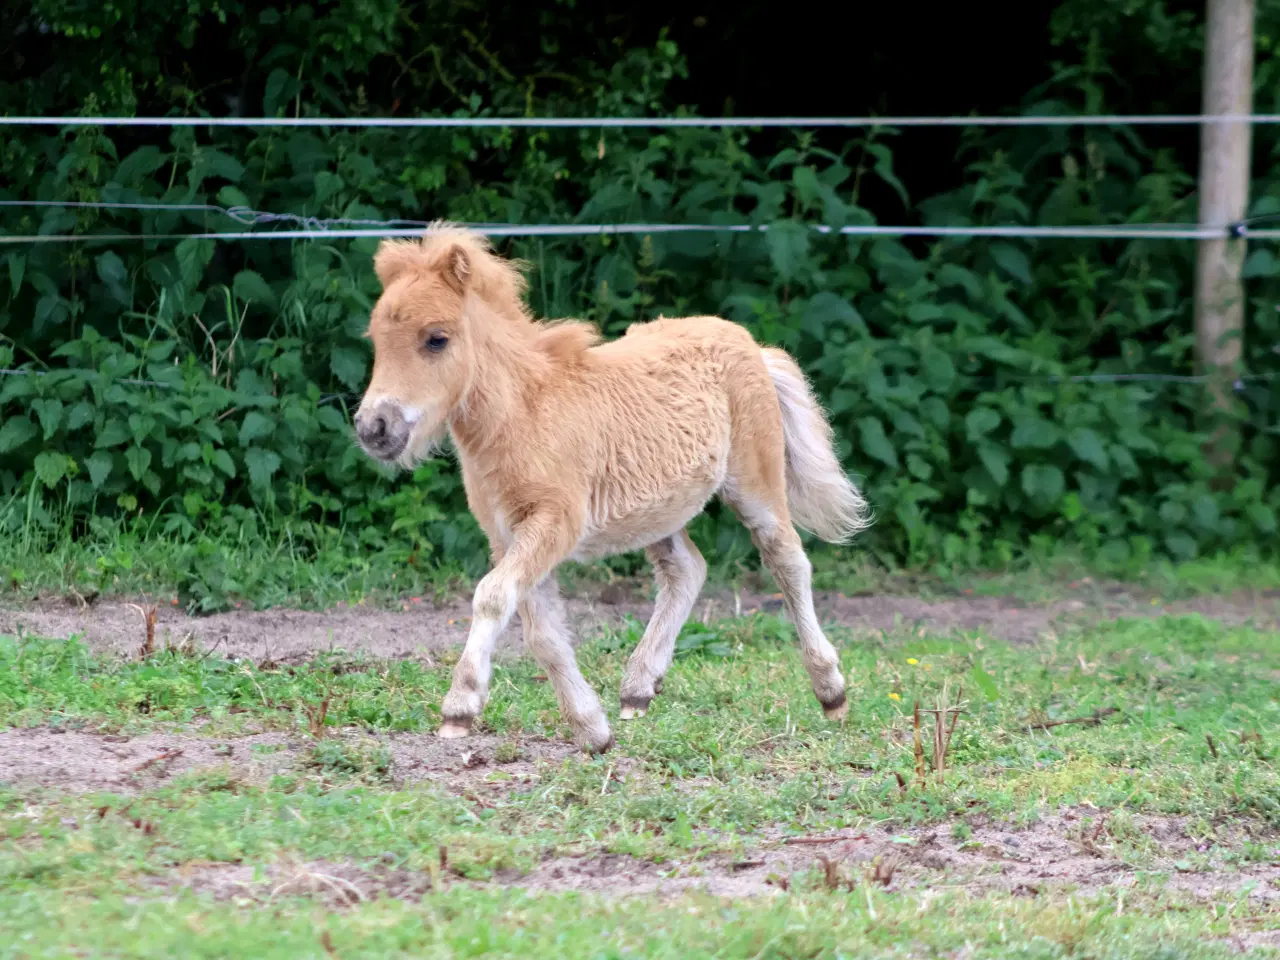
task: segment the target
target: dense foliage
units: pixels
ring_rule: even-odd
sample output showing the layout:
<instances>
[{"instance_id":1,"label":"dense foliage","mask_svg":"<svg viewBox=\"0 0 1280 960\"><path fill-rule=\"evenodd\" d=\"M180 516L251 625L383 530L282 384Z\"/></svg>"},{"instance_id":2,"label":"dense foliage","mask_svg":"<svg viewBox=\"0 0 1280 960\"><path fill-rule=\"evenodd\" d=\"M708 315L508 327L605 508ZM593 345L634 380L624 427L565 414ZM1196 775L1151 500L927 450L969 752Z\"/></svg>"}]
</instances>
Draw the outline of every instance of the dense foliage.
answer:
<instances>
[{"instance_id":1,"label":"dense foliage","mask_svg":"<svg viewBox=\"0 0 1280 960\"><path fill-rule=\"evenodd\" d=\"M954 163L965 171L959 188L921 200L894 174L894 130L873 130L845 142L800 131L785 137L707 130L303 130L81 127L6 130L0 156L0 199L211 204L320 217L450 219L478 222L679 222L770 225L766 233L510 241L503 249L530 261L532 305L540 315L589 317L610 334L660 313L719 312L797 353L831 409L849 470L862 477L880 520L865 542L887 559L954 564L1004 563L1026 547L1067 541L1111 565L1274 540L1280 493L1276 435L1280 418L1280 258L1261 242L1249 254L1248 373L1236 396L1241 440L1232 482L1215 484L1203 457L1205 390L1196 383L1066 379L1093 374L1192 374L1191 244L1182 242L864 239L814 234L812 223L1091 224L1195 220L1194 182L1182 147L1112 128L971 131ZM239 588L217 542L282 529L304 550L386 551L416 565L453 561L480 570L485 555L451 462L426 463L410 482L384 476L354 450L347 423L369 367L363 332L377 286L370 269L371 241L90 240L6 245L0 280L0 367L24 372L0 377L0 524L6 530L92 532L96 523L131 515L195 546L190 580L194 599L211 607ZM571 3L549 4L496 24L467 0L402 5L389 0L347 0L253 10L246 3L198 0L176 7L130 0L90 8L65 0L43 0L0 15L21 49L0 84L0 101L11 114L375 115L438 112L466 115L664 115L679 109L666 90L687 68L673 42L626 46L585 38ZM1125 99L1124 71L1198 62L1199 24L1156 3L1064 0L1052 23L1062 60L1041 90L1010 95L1009 108L1038 112L1150 111ZM166 234L243 228L218 210L145 211L50 207L0 208L5 234ZM1255 213L1280 211L1270 128L1259 128ZM732 518L710 517L697 533L723 556L743 547ZM1265 53L1280 22L1280 3L1260 3L1259 46ZM1278 90L1271 61L1259 56L1258 90ZM893 204L863 205L870 184Z\"/></svg>"}]
</instances>

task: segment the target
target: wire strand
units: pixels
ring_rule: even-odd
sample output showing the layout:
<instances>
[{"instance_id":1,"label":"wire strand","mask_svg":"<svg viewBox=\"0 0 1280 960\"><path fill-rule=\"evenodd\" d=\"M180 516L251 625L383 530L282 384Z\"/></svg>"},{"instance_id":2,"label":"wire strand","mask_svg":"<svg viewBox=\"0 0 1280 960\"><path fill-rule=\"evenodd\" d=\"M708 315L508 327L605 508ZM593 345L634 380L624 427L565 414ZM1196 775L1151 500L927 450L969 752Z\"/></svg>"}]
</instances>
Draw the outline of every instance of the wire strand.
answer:
<instances>
[{"instance_id":1,"label":"wire strand","mask_svg":"<svg viewBox=\"0 0 1280 960\"><path fill-rule=\"evenodd\" d=\"M424 117L228 117L0 116L0 126L38 126L205 127L292 128L306 127L379 128L602 128L786 128L969 127L1192 125L1242 123L1264 125L1280 123L1280 114L1169 114L1161 115L1104 115L805 117L790 116L720 117Z\"/></svg>"},{"instance_id":2,"label":"wire strand","mask_svg":"<svg viewBox=\"0 0 1280 960\"><path fill-rule=\"evenodd\" d=\"M256 210L245 206L224 207L213 204L108 201L0 200L0 208L52 208L190 212L204 212L224 216L246 227L292 222L303 229L292 230L146 234L48 234L0 235L0 244L56 242L210 239L239 240L267 238L285 239L417 237L432 221L411 219L331 218ZM1183 223L1056 226L999 225L995 226L903 226L853 225L836 228L826 225L808 225L818 233L838 232L850 236L891 236L1113 239L1216 239L1224 237L1265 239L1280 236L1280 230L1251 230L1252 222L1275 222L1277 215L1262 215L1217 227ZM526 225L478 223L463 225L491 236L523 237L696 232L743 233L768 230L768 225L734 224L560 224Z\"/></svg>"},{"instance_id":3,"label":"wire strand","mask_svg":"<svg viewBox=\"0 0 1280 960\"><path fill-rule=\"evenodd\" d=\"M1195 240L1240 236L1256 239L1280 238L1280 229L1242 231L1236 223L1218 227L1192 227L1153 225L1113 226L899 226L857 225L837 227L818 224L807 224L813 232L848 236L887 237L1070 239ZM387 238L414 238L422 236L422 227L416 228L288 230L138 234L120 233L88 234L43 234L0 235L0 245L72 242L111 242L203 239L228 241ZM493 237L552 237L634 235L684 233L753 233L769 231L770 225L658 224L621 223L617 224L552 224L530 225L490 224L459 224L465 228Z\"/></svg>"}]
</instances>

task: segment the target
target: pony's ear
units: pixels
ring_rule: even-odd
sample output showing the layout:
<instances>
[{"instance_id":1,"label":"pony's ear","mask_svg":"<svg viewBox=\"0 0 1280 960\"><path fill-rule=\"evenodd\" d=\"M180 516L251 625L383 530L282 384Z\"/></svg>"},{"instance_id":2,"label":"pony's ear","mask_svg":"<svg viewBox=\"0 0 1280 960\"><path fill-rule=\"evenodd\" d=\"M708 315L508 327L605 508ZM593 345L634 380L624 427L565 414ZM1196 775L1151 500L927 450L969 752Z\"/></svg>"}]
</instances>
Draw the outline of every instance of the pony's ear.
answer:
<instances>
[{"instance_id":1,"label":"pony's ear","mask_svg":"<svg viewBox=\"0 0 1280 960\"><path fill-rule=\"evenodd\" d=\"M398 277L409 270L422 265L422 248L417 242L407 241L383 240L375 254L373 262L375 271L384 289Z\"/></svg>"},{"instance_id":2,"label":"pony's ear","mask_svg":"<svg viewBox=\"0 0 1280 960\"><path fill-rule=\"evenodd\" d=\"M449 249L446 255L444 273L445 279L460 293L465 293L472 271L470 257L464 248L458 244Z\"/></svg>"}]
</instances>

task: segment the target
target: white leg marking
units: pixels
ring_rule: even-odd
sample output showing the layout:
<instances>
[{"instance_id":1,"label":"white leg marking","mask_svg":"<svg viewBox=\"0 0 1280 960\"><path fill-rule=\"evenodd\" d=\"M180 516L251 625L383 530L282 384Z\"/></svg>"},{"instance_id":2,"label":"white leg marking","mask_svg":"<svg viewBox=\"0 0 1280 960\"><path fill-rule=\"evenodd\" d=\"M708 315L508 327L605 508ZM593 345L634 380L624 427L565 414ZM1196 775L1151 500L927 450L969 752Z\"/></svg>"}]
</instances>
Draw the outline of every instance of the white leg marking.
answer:
<instances>
[{"instance_id":1,"label":"white leg marking","mask_svg":"<svg viewBox=\"0 0 1280 960\"><path fill-rule=\"evenodd\" d=\"M802 547L799 536L790 524L779 524L776 515L767 505L742 495L728 487L724 493L736 512L750 531L764 563L782 591L786 607L796 629L801 649L802 659L816 696L829 719L842 719L847 713L845 681L839 669L838 655L821 628L814 608L811 584L812 566Z\"/></svg>"},{"instance_id":2,"label":"white leg marking","mask_svg":"<svg viewBox=\"0 0 1280 960\"><path fill-rule=\"evenodd\" d=\"M484 577L477 586L473 600L473 621L462 655L454 669L451 687L442 704L443 723L438 735L445 738L454 738L468 735L473 720L482 710L487 700L491 670L492 651L498 636L505 630L515 612L517 601L517 587L510 577L500 566Z\"/></svg>"},{"instance_id":3,"label":"white leg marking","mask_svg":"<svg viewBox=\"0 0 1280 960\"><path fill-rule=\"evenodd\" d=\"M813 689L827 716L833 719L842 719L847 711L844 678L840 672L837 652L822 631L814 608L811 585L811 565L794 530L780 531L771 541L762 541L761 551L764 561L783 593L785 602L798 634L803 662L810 677Z\"/></svg>"}]
</instances>

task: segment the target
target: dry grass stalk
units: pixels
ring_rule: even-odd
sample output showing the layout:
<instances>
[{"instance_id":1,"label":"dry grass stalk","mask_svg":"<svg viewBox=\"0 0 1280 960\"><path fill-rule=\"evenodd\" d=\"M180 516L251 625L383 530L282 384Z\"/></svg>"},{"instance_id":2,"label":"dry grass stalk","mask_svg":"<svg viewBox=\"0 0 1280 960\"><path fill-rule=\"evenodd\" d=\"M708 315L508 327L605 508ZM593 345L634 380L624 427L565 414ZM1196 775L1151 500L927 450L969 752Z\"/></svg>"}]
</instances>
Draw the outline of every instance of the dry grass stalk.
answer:
<instances>
[{"instance_id":1,"label":"dry grass stalk","mask_svg":"<svg viewBox=\"0 0 1280 960\"><path fill-rule=\"evenodd\" d=\"M184 750L181 748L176 748L167 750L144 761L133 768L131 772L136 773L148 768L156 764L171 760L183 754Z\"/></svg>"},{"instance_id":2,"label":"dry grass stalk","mask_svg":"<svg viewBox=\"0 0 1280 960\"><path fill-rule=\"evenodd\" d=\"M319 705L304 704L303 708L308 720L308 729L311 736L315 739L323 739L326 733L325 722L331 700L331 695L326 695Z\"/></svg>"},{"instance_id":3,"label":"dry grass stalk","mask_svg":"<svg viewBox=\"0 0 1280 960\"><path fill-rule=\"evenodd\" d=\"M900 858L896 856L877 857L866 871L868 880L886 887L890 885L901 862Z\"/></svg>"},{"instance_id":4,"label":"dry grass stalk","mask_svg":"<svg viewBox=\"0 0 1280 960\"><path fill-rule=\"evenodd\" d=\"M933 715L932 752L928 765L937 774L944 774L950 745L960 714L965 712L963 708L963 686L959 691L956 704L948 707L950 698L945 686L935 708L922 710L917 700L914 704L913 717L913 742L916 777L921 786L925 783L927 767L921 727L921 713ZM899 785L905 784L899 775Z\"/></svg>"},{"instance_id":5,"label":"dry grass stalk","mask_svg":"<svg viewBox=\"0 0 1280 960\"><path fill-rule=\"evenodd\" d=\"M824 872L824 884L828 890L833 891L840 889L841 885L838 864L824 855L819 859L823 866Z\"/></svg>"},{"instance_id":6,"label":"dry grass stalk","mask_svg":"<svg viewBox=\"0 0 1280 960\"><path fill-rule=\"evenodd\" d=\"M155 632L157 609L155 605L145 608L136 604L129 604L129 606L138 611L143 618L144 624L144 639L139 651L139 659L146 659L150 657L156 652L155 639Z\"/></svg>"},{"instance_id":7,"label":"dry grass stalk","mask_svg":"<svg viewBox=\"0 0 1280 960\"><path fill-rule=\"evenodd\" d=\"M913 718L913 743L916 779L923 786L925 782L926 771L925 764L925 755L921 733L920 706L918 700L914 703Z\"/></svg>"}]
</instances>

